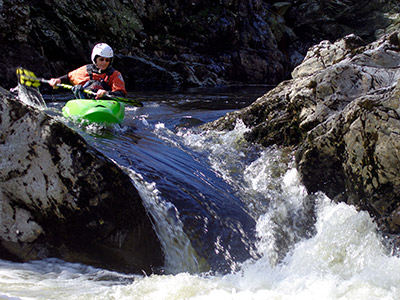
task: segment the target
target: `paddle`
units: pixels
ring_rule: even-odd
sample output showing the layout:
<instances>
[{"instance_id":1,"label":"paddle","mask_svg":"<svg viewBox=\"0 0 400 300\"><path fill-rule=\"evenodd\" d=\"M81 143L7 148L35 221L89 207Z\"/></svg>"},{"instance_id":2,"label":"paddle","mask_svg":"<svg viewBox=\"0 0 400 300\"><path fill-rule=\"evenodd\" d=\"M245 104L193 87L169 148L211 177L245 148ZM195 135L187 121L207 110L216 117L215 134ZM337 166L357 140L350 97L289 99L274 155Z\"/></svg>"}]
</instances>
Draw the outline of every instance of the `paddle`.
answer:
<instances>
[{"instance_id":1,"label":"paddle","mask_svg":"<svg viewBox=\"0 0 400 300\"><path fill-rule=\"evenodd\" d=\"M31 87L39 87L41 83L45 83L49 84L50 81L46 79L36 77L32 71L27 70L20 67L16 71L20 83L27 86ZM138 100L125 98L112 95L106 93L104 96L107 100L112 100L121 102L129 104L135 106L139 107L143 107L143 103ZM73 86L66 84L60 83L55 86L59 87L72 90ZM88 89L84 89L83 92L92 95L96 96L96 93ZM86 100L92 100L91 98Z\"/></svg>"}]
</instances>

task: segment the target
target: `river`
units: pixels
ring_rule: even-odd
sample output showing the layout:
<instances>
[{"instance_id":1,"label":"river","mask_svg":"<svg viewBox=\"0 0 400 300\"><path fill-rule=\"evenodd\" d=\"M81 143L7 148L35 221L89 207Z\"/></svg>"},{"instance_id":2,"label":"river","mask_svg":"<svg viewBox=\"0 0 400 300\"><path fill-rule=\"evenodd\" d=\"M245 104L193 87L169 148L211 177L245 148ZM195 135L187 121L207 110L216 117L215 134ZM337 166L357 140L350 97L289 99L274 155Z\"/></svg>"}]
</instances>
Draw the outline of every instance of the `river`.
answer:
<instances>
[{"instance_id":1,"label":"river","mask_svg":"<svg viewBox=\"0 0 400 300\"><path fill-rule=\"evenodd\" d=\"M126 117L122 126L107 128L75 124L61 117L59 113L62 103L52 101L47 111L77 131L91 144L119 165L130 175L144 202L146 208L155 220L155 229L165 252L166 262L161 274L124 274L54 259L20 263L0 261L0 299L249 299L400 299L400 260L386 247L387 241L377 233L376 225L366 212L357 212L353 206L334 203L323 194L309 195L300 182L294 163L293 153L275 147L265 148L249 144L242 138L248 129L240 123L230 132L200 131L198 126L216 119L233 110L246 106L264 93L268 87L210 89L137 91L129 96L143 100L144 108L126 107Z\"/></svg>"}]
</instances>

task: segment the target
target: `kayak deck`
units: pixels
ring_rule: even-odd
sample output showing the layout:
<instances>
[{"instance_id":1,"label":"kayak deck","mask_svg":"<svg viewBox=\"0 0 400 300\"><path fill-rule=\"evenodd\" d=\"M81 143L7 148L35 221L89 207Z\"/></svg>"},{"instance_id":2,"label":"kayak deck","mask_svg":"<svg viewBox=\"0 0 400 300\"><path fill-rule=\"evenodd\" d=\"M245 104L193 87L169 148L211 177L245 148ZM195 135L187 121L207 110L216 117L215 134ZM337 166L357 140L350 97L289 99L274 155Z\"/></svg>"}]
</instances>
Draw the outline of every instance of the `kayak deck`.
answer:
<instances>
[{"instance_id":1,"label":"kayak deck","mask_svg":"<svg viewBox=\"0 0 400 300\"><path fill-rule=\"evenodd\" d=\"M87 121L91 123L120 123L124 120L125 108L124 104L117 101L109 100L80 99L75 99L73 100L69 100L62 109L62 113L64 117L70 118L76 120L82 120Z\"/></svg>"}]
</instances>

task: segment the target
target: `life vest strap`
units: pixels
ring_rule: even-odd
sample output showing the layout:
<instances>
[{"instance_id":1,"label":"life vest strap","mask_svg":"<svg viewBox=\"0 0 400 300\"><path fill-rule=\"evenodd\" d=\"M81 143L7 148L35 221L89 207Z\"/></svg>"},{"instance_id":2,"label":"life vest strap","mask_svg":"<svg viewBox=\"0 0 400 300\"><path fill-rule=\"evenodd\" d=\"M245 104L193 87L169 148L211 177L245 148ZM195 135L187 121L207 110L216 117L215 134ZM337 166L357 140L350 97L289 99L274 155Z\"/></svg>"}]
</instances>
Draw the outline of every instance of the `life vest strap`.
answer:
<instances>
[{"instance_id":1,"label":"life vest strap","mask_svg":"<svg viewBox=\"0 0 400 300\"><path fill-rule=\"evenodd\" d=\"M115 71L115 69L113 68L108 68L106 75L104 79L102 78L99 80L94 80L93 75L97 68L92 64L88 64L90 65L87 65L87 71L89 75L90 80L84 85L89 88L90 88L90 85L95 84L93 83L98 82L103 88L104 89L109 91L112 89L111 88L108 82L109 82L109 79L111 76Z\"/></svg>"}]
</instances>

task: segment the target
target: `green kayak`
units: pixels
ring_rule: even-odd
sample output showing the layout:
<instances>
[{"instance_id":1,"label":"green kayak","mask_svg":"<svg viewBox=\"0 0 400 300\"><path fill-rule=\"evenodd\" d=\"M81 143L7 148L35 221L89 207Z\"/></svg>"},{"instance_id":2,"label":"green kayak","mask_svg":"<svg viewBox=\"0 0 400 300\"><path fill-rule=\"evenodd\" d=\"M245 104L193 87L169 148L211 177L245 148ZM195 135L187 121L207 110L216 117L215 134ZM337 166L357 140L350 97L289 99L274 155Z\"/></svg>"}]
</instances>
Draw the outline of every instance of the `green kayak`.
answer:
<instances>
[{"instance_id":1,"label":"green kayak","mask_svg":"<svg viewBox=\"0 0 400 300\"><path fill-rule=\"evenodd\" d=\"M109 100L76 99L67 102L62 109L63 116L69 118L76 120L87 121L91 123L106 123L111 124L116 123L120 123L124 120L125 108L124 104L117 101Z\"/></svg>"}]
</instances>

